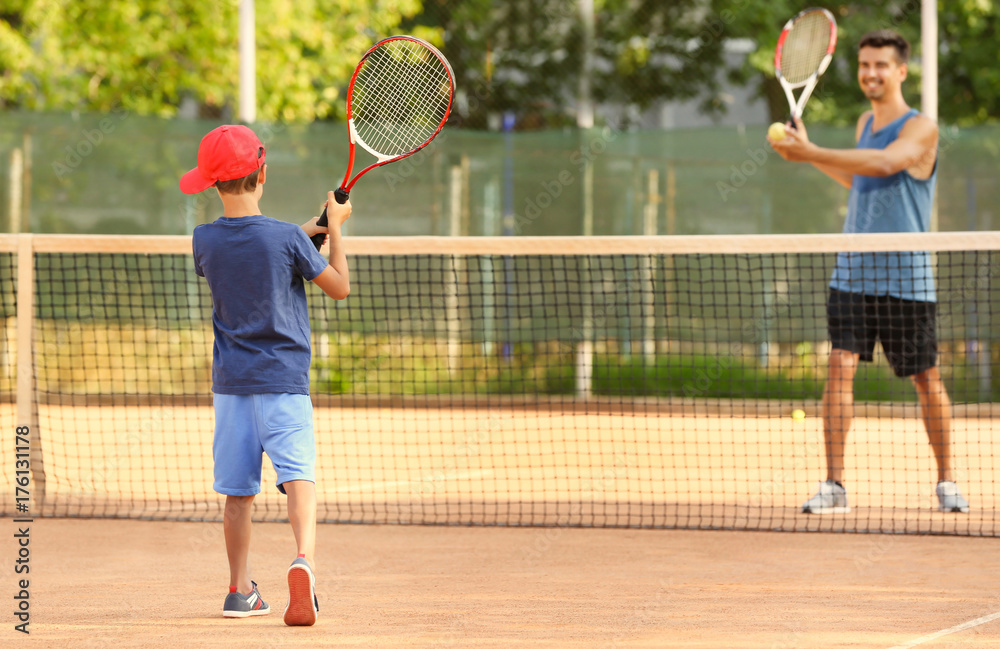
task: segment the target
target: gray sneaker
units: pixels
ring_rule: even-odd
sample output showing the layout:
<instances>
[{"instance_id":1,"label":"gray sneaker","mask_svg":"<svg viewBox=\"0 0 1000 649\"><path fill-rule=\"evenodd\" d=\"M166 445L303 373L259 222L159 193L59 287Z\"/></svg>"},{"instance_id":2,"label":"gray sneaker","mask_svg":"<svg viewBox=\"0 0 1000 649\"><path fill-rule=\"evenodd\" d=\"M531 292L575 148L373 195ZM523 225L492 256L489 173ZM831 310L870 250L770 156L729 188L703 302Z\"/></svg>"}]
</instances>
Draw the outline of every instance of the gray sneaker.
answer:
<instances>
[{"instance_id":1,"label":"gray sneaker","mask_svg":"<svg viewBox=\"0 0 1000 649\"><path fill-rule=\"evenodd\" d=\"M315 594L315 578L311 567L303 557L297 557L288 568L287 576L289 588L289 597L284 614L284 621L287 626L310 626L315 624L318 614L318 601Z\"/></svg>"},{"instance_id":2,"label":"gray sneaker","mask_svg":"<svg viewBox=\"0 0 1000 649\"><path fill-rule=\"evenodd\" d=\"M828 480L820 483L817 493L802 505L802 513L817 514L849 513L851 509L848 502L846 489L832 480Z\"/></svg>"},{"instance_id":3,"label":"gray sneaker","mask_svg":"<svg viewBox=\"0 0 1000 649\"><path fill-rule=\"evenodd\" d=\"M243 595L234 591L228 594L225 600L223 616L229 618L243 618L254 616L266 615L270 613L269 605L260 597L256 582L251 582L254 588L249 595Z\"/></svg>"},{"instance_id":4,"label":"gray sneaker","mask_svg":"<svg viewBox=\"0 0 1000 649\"><path fill-rule=\"evenodd\" d=\"M969 513L969 503L962 495L957 485L954 481L940 481L936 487L936 492L939 502L939 510L943 512L960 513Z\"/></svg>"}]
</instances>

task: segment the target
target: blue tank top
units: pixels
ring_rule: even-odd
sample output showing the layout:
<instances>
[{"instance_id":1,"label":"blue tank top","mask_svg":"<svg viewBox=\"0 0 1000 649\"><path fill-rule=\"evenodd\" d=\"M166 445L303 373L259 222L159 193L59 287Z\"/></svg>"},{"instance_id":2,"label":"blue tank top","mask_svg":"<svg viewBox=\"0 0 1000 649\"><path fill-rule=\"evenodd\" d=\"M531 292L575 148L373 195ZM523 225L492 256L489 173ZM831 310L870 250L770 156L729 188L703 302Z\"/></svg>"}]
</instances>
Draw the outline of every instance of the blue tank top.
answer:
<instances>
[{"instance_id":1,"label":"blue tank top","mask_svg":"<svg viewBox=\"0 0 1000 649\"><path fill-rule=\"evenodd\" d=\"M906 169L887 177L854 176L850 191L847 215L843 229L845 233L928 232L930 225L932 202L936 182L937 160L934 169L927 180L916 179ZM930 256L928 252L867 252L863 253L839 253L830 286L841 291L874 295L889 295L904 299L936 302L935 287ZM876 132L872 132L873 117L869 118L858 142L858 148L883 149L896 140L906 121L919 113L911 108L907 113Z\"/></svg>"}]
</instances>

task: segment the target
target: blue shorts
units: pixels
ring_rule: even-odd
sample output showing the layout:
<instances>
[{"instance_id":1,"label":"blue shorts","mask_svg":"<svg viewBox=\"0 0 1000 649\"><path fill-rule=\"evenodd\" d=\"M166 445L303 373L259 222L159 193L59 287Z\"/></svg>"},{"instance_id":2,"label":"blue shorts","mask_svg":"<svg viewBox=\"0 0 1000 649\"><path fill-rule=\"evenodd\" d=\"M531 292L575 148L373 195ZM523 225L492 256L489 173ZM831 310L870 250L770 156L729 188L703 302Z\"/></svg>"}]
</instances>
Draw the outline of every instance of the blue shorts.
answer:
<instances>
[{"instance_id":1,"label":"blue shorts","mask_svg":"<svg viewBox=\"0 0 1000 649\"><path fill-rule=\"evenodd\" d=\"M214 491L225 495L242 496L257 495L261 490L262 453L267 453L277 474L277 488L284 494L283 483L294 480L315 481L315 447L311 401L308 395L284 393L268 393L249 395L213 394L216 423L213 446L214 468Z\"/></svg>"}]
</instances>

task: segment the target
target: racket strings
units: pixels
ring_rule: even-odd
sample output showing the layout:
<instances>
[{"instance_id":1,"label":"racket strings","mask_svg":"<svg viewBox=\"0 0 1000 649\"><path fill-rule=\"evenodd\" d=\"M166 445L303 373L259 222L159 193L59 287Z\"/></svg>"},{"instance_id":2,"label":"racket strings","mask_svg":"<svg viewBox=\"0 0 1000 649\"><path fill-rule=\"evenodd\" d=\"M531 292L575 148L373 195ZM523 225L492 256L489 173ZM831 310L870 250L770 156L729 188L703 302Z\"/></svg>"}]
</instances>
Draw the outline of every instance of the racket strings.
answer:
<instances>
[{"instance_id":1,"label":"racket strings","mask_svg":"<svg viewBox=\"0 0 1000 649\"><path fill-rule=\"evenodd\" d=\"M403 70L392 70L376 81L377 73L372 73L373 81L365 86L363 108L355 113L355 125L364 142L383 155L399 155L415 148L427 140L437 129L447 112L447 93L436 111L432 97L436 86L440 87L441 75L437 76L437 84L427 70L428 66L419 66ZM446 74L443 80L447 82Z\"/></svg>"},{"instance_id":2,"label":"racket strings","mask_svg":"<svg viewBox=\"0 0 1000 649\"><path fill-rule=\"evenodd\" d=\"M371 113L371 123L377 123L381 128L371 129L378 137L372 144L375 149L381 152L394 155L411 150L426 141L437 129L447 113L447 93L444 101L435 106L432 98L436 88L439 94L442 81L448 82L446 74L434 75L432 66L424 65L407 69L406 95L401 96L392 85L379 85L374 104L378 108Z\"/></svg>"},{"instance_id":3,"label":"racket strings","mask_svg":"<svg viewBox=\"0 0 1000 649\"><path fill-rule=\"evenodd\" d=\"M781 53L780 66L781 75L791 84L803 83L819 70L821 64L828 51L831 37L831 24L829 18L822 12L816 11L808 13L796 20L786 37Z\"/></svg>"},{"instance_id":4,"label":"racket strings","mask_svg":"<svg viewBox=\"0 0 1000 649\"><path fill-rule=\"evenodd\" d=\"M420 45L407 41L393 41L369 54L355 81L352 93L352 115L358 136L367 147L381 155L389 157L410 152L424 143L433 135L447 116L451 95L451 80L445 65Z\"/></svg>"}]
</instances>

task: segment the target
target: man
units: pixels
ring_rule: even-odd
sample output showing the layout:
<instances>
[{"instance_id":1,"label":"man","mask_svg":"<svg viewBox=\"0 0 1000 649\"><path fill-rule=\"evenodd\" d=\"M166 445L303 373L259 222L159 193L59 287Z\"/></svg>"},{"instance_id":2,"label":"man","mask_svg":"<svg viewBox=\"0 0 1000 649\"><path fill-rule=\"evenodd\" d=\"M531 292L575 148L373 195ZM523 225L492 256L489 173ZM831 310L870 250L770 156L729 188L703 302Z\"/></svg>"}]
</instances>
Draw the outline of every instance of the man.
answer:
<instances>
[{"instance_id":1,"label":"man","mask_svg":"<svg viewBox=\"0 0 1000 649\"><path fill-rule=\"evenodd\" d=\"M859 360L871 362L875 341L879 340L896 376L909 376L918 393L922 415L938 468L937 494L940 511L968 513L969 505L952 478L950 402L937 366L935 325L936 295L929 255L925 252L839 253L830 286L827 311L832 347L823 404L827 476L816 494L803 505L803 512L817 514L850 512L843 480L845 445L853 417L853 383ZM806 129L798 117L784 139L768 141L786 161L808 162L850 190L844 233L899 232L928 232L937 168L938 129L934 121L907 106L902 93L910 47L903 37L887 29L864 35L858 50L858 82L872 106L858 120L856 131L857 148L845 150L819 147L809 141Z\"/></svg>"}]
</instances>

